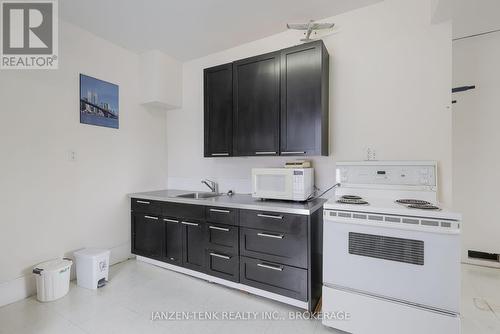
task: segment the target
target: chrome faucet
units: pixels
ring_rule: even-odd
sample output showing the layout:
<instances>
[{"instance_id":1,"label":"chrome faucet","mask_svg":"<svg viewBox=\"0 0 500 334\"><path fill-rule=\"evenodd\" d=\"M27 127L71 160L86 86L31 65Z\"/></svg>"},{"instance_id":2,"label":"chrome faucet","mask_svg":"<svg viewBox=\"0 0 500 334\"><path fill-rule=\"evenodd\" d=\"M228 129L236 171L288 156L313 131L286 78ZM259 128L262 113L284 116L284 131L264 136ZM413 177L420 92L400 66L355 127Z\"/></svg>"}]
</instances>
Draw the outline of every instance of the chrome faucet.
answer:
<instances>
[{"instance_id":1,"label":"chrome faucet","mask_svg":"<svg viewBox=\"0 0 500 334\"><path fill-rule=\"evenodd\" d=\"M211 192L219 194L218 188L218 184L217 182L206 179L202 180L201 183L205 184L211 191Z\"/></svg>"}]
</instances>

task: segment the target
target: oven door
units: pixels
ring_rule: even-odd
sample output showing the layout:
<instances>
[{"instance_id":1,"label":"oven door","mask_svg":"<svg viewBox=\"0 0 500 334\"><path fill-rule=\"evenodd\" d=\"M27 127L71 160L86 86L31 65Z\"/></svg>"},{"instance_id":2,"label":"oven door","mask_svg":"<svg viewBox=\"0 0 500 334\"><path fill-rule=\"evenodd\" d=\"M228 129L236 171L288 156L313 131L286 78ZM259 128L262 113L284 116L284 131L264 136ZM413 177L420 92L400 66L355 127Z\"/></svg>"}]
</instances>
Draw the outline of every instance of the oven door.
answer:
<instances>
[{"instance_id":1,"label":"oven door","mask_svg":"<svg viewBox=\"0 0 500 334\"><path fill-rule=\"evenodd\" d=\"M293 169L277 168L260 168L252 170L252 197L274 199L289 200L293 200Z\"/></svg>"},{"instance_id":2,"label":"oven door","mask_svg":"<svg viewBox=\"0 0 500 334\"><path fill-rule=\"evenodd\" d=\"M354 219L337 217L325 217L324 232L323 281L326 286L336 286L368 294L452 312L459 313L460 289L460 234L455 232L442 232L425 230L395 228L381 222L358 222Z\"/></svg>"}]
</instances>

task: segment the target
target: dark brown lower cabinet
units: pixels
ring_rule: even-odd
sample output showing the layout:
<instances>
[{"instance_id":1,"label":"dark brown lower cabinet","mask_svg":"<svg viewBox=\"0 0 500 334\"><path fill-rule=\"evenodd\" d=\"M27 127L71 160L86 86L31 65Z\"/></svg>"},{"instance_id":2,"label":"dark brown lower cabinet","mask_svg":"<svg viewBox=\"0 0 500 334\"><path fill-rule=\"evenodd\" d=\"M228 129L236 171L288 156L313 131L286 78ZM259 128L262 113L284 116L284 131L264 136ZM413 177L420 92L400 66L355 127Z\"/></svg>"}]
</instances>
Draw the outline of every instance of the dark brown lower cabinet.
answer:
<instances>
[{"instance_id":1,"label":"dark brown lower cabinet","mask_svg":"<svg viewBox=\"0 0 500 334\"><path fill-rule=\"evenodd\" d=\"M165 245L164 249L165 253L164 255L165 261L173 264L180 265L182 264L182 226L180 223L179 219L173 218L167 217L169 218L162 218L165 225Z\"/></svg>"},{"instance_id":2,"label":"dark brown lower cabinet","mask_svg":"<svg viewBox=\"0 0 500 334\"><path fill-rule=\"evenodd\" d=\"M239 282L239 258L237 254L227 253L212 249L206 249L206 273L210 275L232 281Z\"/></svg>"},{"instance_id":3,"label":"dark brown lower cabinet","mask_svg":"<svg viewBox=\"0 0 500 334\"><path fill-rule=\"evenodd\" d=\"M306 302L308 310L312 311L321 296L322 260L322 208L308 215L301 215L285 213L249 210L219 207L210 207L148 200L132 199L132 253L196 271L218 278L252 287L283 296Z\"/></svg>"},{"instance_id":4,"label":"dark brown lower cabinet","mask_svg":"<svg viewBox=\"0 0 500 334\"><path fill-rule=\"evenodd\" d=\"M181 221L182 227L182 248L183 258L182 265L187 268L198 271L204 271L205 267L205 234L204 223L192 221Z\"/></svg>"},{"instance_id":5,"label":"dark brown lower cabinet","mask_svg":"<svg viewBox=\"0 0 500 334\"><path fill-rule=\"evenodd\" d=\"M161 258L163 255L163 242L164 226L159 216L140 213L132 213L132 253L157 259Z\"/></svg>"},{"instance_id":6,"label":"dark brown lower cabinet","mask_svg":"<svg viewBox=\"0 0 500 334\"><path fill-rule=\"evenodd\" d=\"M297 299L304 301L308 300L307 286L308 280L308 271L305 269L298 268L277 263L244 257L240 257L240 282L247 285L285 296Z\"/></svg>"},{"instance_id":7,"label":"dark brown lower cabinet","mask_svg":"<svg viewBox=\"0 0 500 334\"><path fill-rule=\"evenodd\" d=\"M259 229L240 228L240 255L281 263L305 268L307 267L307 236L306 231L297 234L291 233L271 231Z\"/></svg>"},{"instance_id":8,"label":"dark brown lower cabinet","mask_svg":"<svg viewBox=\"0 0 500 334\"><path fill-rule=\"evenodd\" d=\"M237 254L239 249L238 244L239 236L238 234L239 228L235 226L225 225L222 224L206 223L207 248L214 249Z\"/></svg>"}]
</instances>

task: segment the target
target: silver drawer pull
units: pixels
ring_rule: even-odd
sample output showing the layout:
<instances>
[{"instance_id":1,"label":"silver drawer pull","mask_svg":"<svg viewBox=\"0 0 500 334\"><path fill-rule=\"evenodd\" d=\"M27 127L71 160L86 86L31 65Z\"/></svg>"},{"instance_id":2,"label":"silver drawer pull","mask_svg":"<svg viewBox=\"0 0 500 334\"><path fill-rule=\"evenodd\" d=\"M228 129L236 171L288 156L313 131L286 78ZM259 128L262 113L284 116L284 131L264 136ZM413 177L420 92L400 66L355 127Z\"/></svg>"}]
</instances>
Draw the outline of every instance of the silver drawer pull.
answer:
<instances>
[{"instance_id":1,"label":"silver drawer pull","mask_svg":"<svg viewBox=\"0 0 500 334\"><path fill-rule=\"evenodd\" d=\"M212 153L211 156L229 156L229 153Z\"/></svg>"},{"instance_id":2,"label":"silver drawer pull","mask_svg":"<svg viewBox=\"0 0 500 334\"><path fill-rule=\"evenodd\" d=\"M149 205L151 203L149 201L145 201L137 200L136 203L145 204Z\"/></svg>"},{"instance_id":3,"label":"silver drawer pull","mask_svg":"<svg viewBox=\"0 0 500 334\"><path fill-rule=\"evenodd\" d=\"M199 224L197 223L195 223L183 221L181 223L185 225L195 226L199 226Z\"/></svg>"},{"instance_id":4,"label":"silver drawer pull","mask_svg":"<svg viewBox=\"0 0 500 334\"><path fill-rule=\"evenodd\" d=\"M284 237L284 235L282 234L278 235L265 233L257 233L257 235L263 237L279 239L283 239Z\"/></svg>"},{"instance_id":5,"label":"silver drawer pull","mask_svg":"<svg viewBox=\"0 0 500 334\"><path fill-rule=\"evenodd\" d=\"M215 253L210 253L209 252L210 256L221 258L226 260L230 260L232 258L229 256L223 255Z\"/></svg>"},{"instance_id":6,"label":"silver drawer pull","mask_svg":"<svg viewBox=\"0 0 500 334\"><path fill-rule=\"evenodd\" d=\"M282 220L283 218L283 216L281 215L273 215L261 214L257 214L258 217L265 218L277 219Z\"/></svg>"},{"instance_id":7,"label":"silver drawer pull","mask_svg":"<svg viewBox=\"0 0 500 334\"><path fill-rule=\"evenodd\" d=\"M209 229L218 230L228 232L231 230L229 228L225 228L213 226L209 226Z\"/></svg>"},{"instance_id":8,"label":"silver drawer pull","mask_svg":"<svg viewBox=\"0 0 500 334\"><path fill-rule=\"evenodd\" d=\"M257 266L268 269L279 271L283 271L283 266L275 266L262 263L258 263Z\"/></svg>"},{"instance_id":9,"label":"silver drawer pull","mask_svg":"<svg viewBox=\"0 0 500 334\"><path fill-rule=\"evenodd\" d=\"M307 152L303 151L284 151L283 153L283 151L280 153L285 154L304 154Z\"/></svg>"},{"instance_id":10,"label":"silver drawer pull","mask_svg":"<svg viewBox=\"0 0 500 334\"><path fill-rule=\"evenodd\" d=\"M232 212L228 210L216 209L210 209L208 210L212 212L225 213L229 213Z\"/></svg>"},{"instance_id":11,"label":"silver drawer pull","mask_svg":"<svg viewBox=\"0 0 500 334\"><path fill-rule=\"evenodd\" d=\"M163 221L173 223L179 223L179 221L177 220L170 219L164 218Z\"/></svg>"},{"instance_id":12,"label":"silver drawer pull","mask_svg":"<svg viewBox=\"0 0 500 334\"><path fill-rule=\"evenodd\" d=\"M276 154L276 152L266 151L261 151L259 152L255 152L256 155L265 155Z\"/></svg>"},{"instance_id":13,"label":"silver drawer pull","mask_svg":"<svg viewBox=\"0 0 500 334\"><path fill-rule=\"evenodd\" d=\"M145 215L144 218L153 220L157 220L160 218L157 217Z\"/></svg>"}]
</instances>

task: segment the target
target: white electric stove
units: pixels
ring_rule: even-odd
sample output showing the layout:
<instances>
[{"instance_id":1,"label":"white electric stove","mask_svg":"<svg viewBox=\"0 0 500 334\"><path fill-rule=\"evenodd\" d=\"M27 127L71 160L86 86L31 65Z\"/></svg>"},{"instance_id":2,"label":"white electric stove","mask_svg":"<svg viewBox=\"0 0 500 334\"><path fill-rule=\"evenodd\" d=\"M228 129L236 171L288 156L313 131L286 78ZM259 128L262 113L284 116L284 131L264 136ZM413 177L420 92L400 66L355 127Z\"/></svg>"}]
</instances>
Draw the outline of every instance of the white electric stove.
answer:
<instances>
[{"instance_id":1,"label":"white electric stove","mask_svg":"<svg viewBox=\"0 0 500 334\"><path fill-rule=\"evenodd\" d=\"M370 161L337 163L337 181L341 184L333 197L324 205L323 296L323 313L327 315L332 312L343 312L349 314L349 318L341 320L324 317L322 324L352 333L424 333L455 334L460 332L460 233L461 215L446 210L437 200L437 163L429 161L416 161L406 162Z\"/></svg>"}]
</instances>

